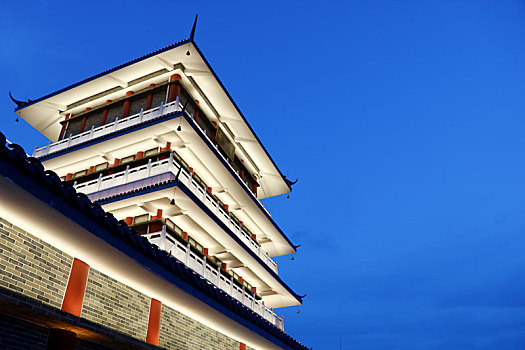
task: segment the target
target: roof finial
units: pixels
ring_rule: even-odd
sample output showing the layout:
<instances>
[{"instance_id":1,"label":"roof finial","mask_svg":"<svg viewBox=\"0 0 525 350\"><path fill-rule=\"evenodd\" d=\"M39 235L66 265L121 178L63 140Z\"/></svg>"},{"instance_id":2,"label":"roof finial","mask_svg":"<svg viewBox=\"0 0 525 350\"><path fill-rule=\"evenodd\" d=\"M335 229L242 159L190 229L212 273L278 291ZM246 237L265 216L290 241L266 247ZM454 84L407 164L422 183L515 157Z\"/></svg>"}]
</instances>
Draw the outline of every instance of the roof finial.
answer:
<instances>
[{"instance_id":1,"label":"roof finial","mask_svg":"<svg viewBox=\"0 0 525 350\"><path fill-rule=\"evenodd\" d=\"M189 40L192 42L194 41L194 37L197 23L198 14L196 14L193 26L191 31Z\"/></svg>"}]
</instances>

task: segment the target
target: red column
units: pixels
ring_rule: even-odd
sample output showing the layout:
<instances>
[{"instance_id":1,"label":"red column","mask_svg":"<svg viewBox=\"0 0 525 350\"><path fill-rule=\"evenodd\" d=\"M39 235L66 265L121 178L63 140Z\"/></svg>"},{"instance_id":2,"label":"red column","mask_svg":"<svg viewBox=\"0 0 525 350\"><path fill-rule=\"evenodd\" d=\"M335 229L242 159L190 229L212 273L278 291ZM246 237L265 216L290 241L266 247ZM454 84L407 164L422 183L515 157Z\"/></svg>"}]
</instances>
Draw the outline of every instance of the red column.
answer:
<instances>
[{"instance_id":1,"label":"red column","mask_svg":"<svg viewBox=\"0 0 525 350\"><path fill-rule=\"evenodd\" d=\"M125 117L129 116L131 109L131 101L130 99L126 99L124 102L122 111L121 118L125 118ZM126 97L131 97L134 93L133 91L129 91L126 93Z\"/></svg>"},{"instance_id":2,"label":"red column","mask_svg":"<svg viewBox=\"0 0 525 350\"><path fill-rule=\"evenodd\" d=\"M194 112L193 119L194 117L194 120L198 122L199 118L199 108L198 110L199 101L197 100L195 100L195 104L196 102L197 107Z\"/></svg>"},{"instance_id":3,"label":"red column","mask_svg":"<svg viewBox=\"0 0 525 350\"><path fill-rule=\"evenodd\" d=\"M171 142L167 142L165 147L161 148L160 151L163 152L161 151L171 150Z\"/></svg>"},{"instance_id":4,"label":"red column","mask_svg":"<svg viewBox=\"0 0 525 350\"><path fill-rule=\"evenodd\" d=\"M163 220L162 213L163 213L162 209L157 209L156 217L155 215L154 217L153 215L152 220L154 220L158 219Z\"/></svg>"},{"instance_id":5,"label":"red column","mask_svg":"<svg viewBox=\"0 0 525 350\"><path fill-rule=\"evenodd\" d=\"M81 124L80 128L79 133L82 133L85 129L86 124L87 120L87 116L86 115L82 117ZM85 111L87 112L91 111L91 108L87 107Z\"/></svg>"},{"instance_id":6,"label":"red column","mask_svg":"<svg viewBox=\"0 0 525 350\"><path fill-rule=\"evenodd\" d=\"M149 94L148 92L147 99L145 109L146 110L148 110L152 108L153 97L153 93L151 91ZM154 84L150 84L149 88L151 89L155 88L156 85Z\"/></svg>"},{"instance_id":7,"label":"red column","mask_svg":"<svg viewBox=\"0 0 525 350\"><path fill-rule=\"evenodd\" d=\"M246 344L242 343L240 343L240 350L246 350Z\"/></svg>"},{"instance_id":8,"label":"red column","mask_svg":"<svg viewBox=\"0 0 525 350\"><path fill-rule=\"evenodd\" d=\"M108 117L109 109L107 106L103 111L102 120L100 125L102 126L103 125L106 123ZM107 99L106 104L108 104L112 103L112 100L108 100Z\"/></svg>"},{"instance_id":9,"label":"red column","mask_svg":"<svg viewBox=\"0 0 525 350\"><path fill-rule=\"evenodd\" d=\"M156 232L162 230L163 224L159 223L151 223L149 224L150 232ZM155 220L160 220L164 222L164 218L162 216L162 209L157 209L157 214L150 219Z\"/></svg>"},{"instance_id":10,"label":"red column","mask_svg":"<svg viewBox=\"0 0 525 350\"><path fill-rule=\"evenodd\" d=\"M59 139L60 141L63 137L68 124L67 121L69 119L70 115L69 112L67 115L66 113L64 124L63 122L61 130L59 136L58 140Z\"/></svg>"},{"instance_id":11,"label":"red column","mask_svg":"<svg viewBox=\"0 0 525 350\"><path fill-rule=\"evenodd\" d=\"M217 123L213 121L212 120L212 124L215 128L210 131L210 138L213 143L216 144L216 141L215 141L217 130L216 131L217 125Z\"/></svg>"},{"instance_id":12,"label":"red column","mask_svg":"<svg viewBox=\"0 0 525 350\"><path fill-rule=\"evenodd\" d=\"M168 103L176 100L176 97L180 95L180 85L181 77L179 74L175 74L170 77L169 89L168 96ZM176 80L179 83L175 83Z\"/></svg>"},{"instance_id":13,"label":"red column","mask_svg":"<svg viewBox=\"0 0 525 350\"><path fill-rule=\"evenodd\" d=\"M76 316L80 316L82 308L89 270L89 265L79 259L75 258L73 262L68 282L61 309Z\"/></svg>"},{"instance_id":14,"label":"red column","mask_svg":"<svg viewBox=\"0 0 525 350\"><path fill-rule=\"evenodd\" d=\"M82 133L84 131L87 120L87 118L85 115L83 118L82 116L81 125L79 131L79 133Z\"/></svg>"},{"instance_id":15,"label":"red column","mask_svg":"<svg viewBox=\"0 0 525 350\"><path fill-rule=\"evenodd\" d=\"M154 345L158 347L159 339L160 324L161 314L161 302L157 300L152 298L151 300L149 317L147 334L146 338L146 342Z\"/></svg>"}]
</instances>

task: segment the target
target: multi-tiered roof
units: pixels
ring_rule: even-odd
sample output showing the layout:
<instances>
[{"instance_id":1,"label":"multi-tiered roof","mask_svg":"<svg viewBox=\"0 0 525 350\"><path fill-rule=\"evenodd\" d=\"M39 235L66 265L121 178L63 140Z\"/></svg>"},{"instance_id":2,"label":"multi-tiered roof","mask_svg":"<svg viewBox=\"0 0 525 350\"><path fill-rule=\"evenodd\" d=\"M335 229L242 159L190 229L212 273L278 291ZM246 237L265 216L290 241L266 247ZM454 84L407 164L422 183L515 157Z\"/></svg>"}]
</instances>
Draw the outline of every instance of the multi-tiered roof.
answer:
<instances>
[{"instance_id":1,"label":"multi-tiered roof","mask_svg":"<svg viewBox=\"0 0 525 350\"><path fill-rule=\"evenodd\" d=\"M63 181L69 183L130 227L201 275L217 288L221 289L279 328L283 328L282 319L273 313L273 308L301 304L301 298L278 277L277 265L271 257L294 253L296 248L278 226L259 200L288 192L292 183L284 177L227 91L193 40L188 39L136 59L33 101L20 102L15 112L50 139L50 144L35 149L33 156L41 160L45 167L56 172ZM191 316L199 318L186 303L180 306Z\"/></svg>"}]
</instances>

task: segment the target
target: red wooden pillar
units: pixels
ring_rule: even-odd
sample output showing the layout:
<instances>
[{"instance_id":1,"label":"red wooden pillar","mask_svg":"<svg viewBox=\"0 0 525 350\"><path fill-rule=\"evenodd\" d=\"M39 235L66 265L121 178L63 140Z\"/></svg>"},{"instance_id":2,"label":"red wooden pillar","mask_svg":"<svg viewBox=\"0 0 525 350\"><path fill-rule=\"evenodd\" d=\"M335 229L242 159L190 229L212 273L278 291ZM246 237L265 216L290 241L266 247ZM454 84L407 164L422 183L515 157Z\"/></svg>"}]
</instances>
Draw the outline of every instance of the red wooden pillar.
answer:
<instances>
[{"instance_id":1,"label":"red wooden pillar","mask_svg":"<svg viewBox=\"0 0 525 350\"><path fill-rule=\"evenodd\" d=\"M89 270L89 265L79 259L75 258L73 262L69 278L61 309L76 316L80 316L82 308L83 302L87 281Z\"/></svg>"},{"instance_id":2,"label":"red wooden pillar","mask_svg":"<svg viewBox=\"0 0 525 350\"><path fill-rule=\"evenodd\" d=\"M80 133L84 132L87 121L87 116L85 115L82 117L81 124L79 132ZM87 112L91 111L91 108L89 107L87 107L85 111Z\"/></svg>"},{"instance_id":3,"label":"red wooden pillar","mask_svg":"<svg viewBox=\"0 0 525 350\"><path fill-rule=\"evenodd\" d=\"M163 215L163 210L161 209L157 209L156 215L152 217L152 220L160 219L161 221L163 218L162 213Z\"/></svg>"},{"instance_id":4,"label":"red wooden pillar","mask_svg":"<svg viewBox=\"0 0 525 350\"><path fill-rule=\"evenodd\" d=\"M154 232L161 231L163 226L163 224L161 223L150 223L149 226L150 232ZM160 220L164 222L164 219L162 215L162 209L157 209L157 211L156 215L151 217L151 220Z\"/></svg>"},{"instance_id":5,"label":"red wooden pillar","mask_svg":"<svg viewBox=\"0 0 525 350\"><path fill-rule=\"evenodd\" d=\"M109 111L109 107L106 107L103 111L102 120L100 126L104 125L107 121ZM108 104L112 103L112 100L108 100L107 99L106 104Z\"/></svg>"},{"instance_id":6,"label":"red wooden pillar","mask_svg":"<svg viewBox=\"0 0 525 350\"><path fill-rule=\"evenodd\" d=\"M212 120L212 124L215 128L216 129L212 129L210 134L210 138L213 143L216 144L216 140L214 139L216 139L217 127L217 123L213 121Z\"/></svg>"},{"instance_id":7,"label":"red wooden pillar","mask_svg":"<svg viewBox=\"0 0 525 350\"><path fill-rule=\"evenodd\" d=\"M147 96L146 107L145 105L145 110L148 110L152 108L153 96L153 92L149 92ZM151 89L155 88L156 85L154 84L150 84L149 87Z\"/></svg>"},{"instance_id":8,"label":"red wooden pillar","mask_svg":"<svg viewBox=\"0 0 525 350\"><path fill-rule=\"evenodd\" d=\"M158 347L159 339L160 324L161 314L161 302L157 300L152 298L151 300L149 317L147 334L146 338L146 342L154 345Z\"/></svg>"},{"instance_id":9,"label":"red wooden pillar","mask_svg":"<svg viewBox=\"0 0 525 350\"><path fill-rule=\"evenodd\" d=\"M179 74L175 74L170 77L169 89L168 94L168 103L171 102L175 101L178 95L179 96L180 94L180 85L179 85L182 78Z\"/></svg>"},{"instance_id":10,"label":"red wooden pillar","mask_svg":"<svg viewBox=\"0 0 525 350\"><path fill-rule=\"evenodd\" d=\"M246 344L242 343L240 343L240 350L246 350Z\"/></svg>"},{"instance_id":11,"label":"red wooden pillar","mask_svg":"<svg viewBox=\"0 0 525 350\"><path fill-rule=\"evenodd\" d=\"M63 121L62 126L59 136L59 138L57 139L61 140L64 136L64 134L68 124L68 122L67 122L70 116L69 112L68 114L66 114L64 122Z\"/></svg>"},{"instance_id":12,"label":"red wooden pillar","mask_svg":"<svg viewBox=\"0 0 525 350\"><path fill-rule=\"evenodd\" d=\"M160 149L160 153L161 152L169 150L171 151L171 142L167 142L165 147L163 147ZM159 160L161 160L166 159L170 157L169 154L163 154L159 156Z\"/></svg>"},{"instance_id":13,"label":"red wooden pillar","mask_svg":"<svg viewBox=\"0 0 525 350\"><path fill-rule=\"evenodd\" d=\"M128 98L124 101L123 106L121 117L121 118L125 118L128 116L129 116L131 109L131 101L128 97L130 97L135 93L132 91L128 91L126 94L126 98Z\"/></svg>"},{"instance_id":14,"label":"red wooden pillar","mask_svg":"<svg viewBox=\"0 0 525 350\"><path fill-rule=\"evenodd\" d=\"M194 120L198 122L199 118L199 111L198 107L200 102L197 100L195 100L195 102L197 106L197 109L196 107L193 115Z\"/></svg>"}]
</instances>

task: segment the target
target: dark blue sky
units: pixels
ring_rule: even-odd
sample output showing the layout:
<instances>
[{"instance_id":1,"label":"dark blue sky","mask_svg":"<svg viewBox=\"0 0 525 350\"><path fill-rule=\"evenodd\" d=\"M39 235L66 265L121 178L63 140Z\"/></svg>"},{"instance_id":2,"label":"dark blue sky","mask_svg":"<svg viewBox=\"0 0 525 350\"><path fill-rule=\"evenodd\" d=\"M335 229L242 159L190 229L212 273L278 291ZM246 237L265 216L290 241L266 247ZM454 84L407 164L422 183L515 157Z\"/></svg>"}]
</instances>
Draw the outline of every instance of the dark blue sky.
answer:
<instances>
[{"instance_id":1,"label":"dark blue sky","mask_svg":"<svg viewBox=\"0 0 525 350\"><path fill-rule=\"evenodd\" d=\"M284 196L264 201L278 223L294 242L302 244L293 262L290 257L278 258L281 276L300 294L308 293L303 306L284 309L286 331L313 349L338 349L342 339L342 349L523 349L525 345L525 162L525 1L442 0L418 1L267 1L259 5L219 2L179 3L174 1L33 3L0 1L0 89L1 131L29 151L48 142L25 122L16 123L7 91L11 89L17 98L35 98L187 37L196 11L200 14L196 41L284 173L299 180L289 200Z\"/></svg>"}]
</instances>

